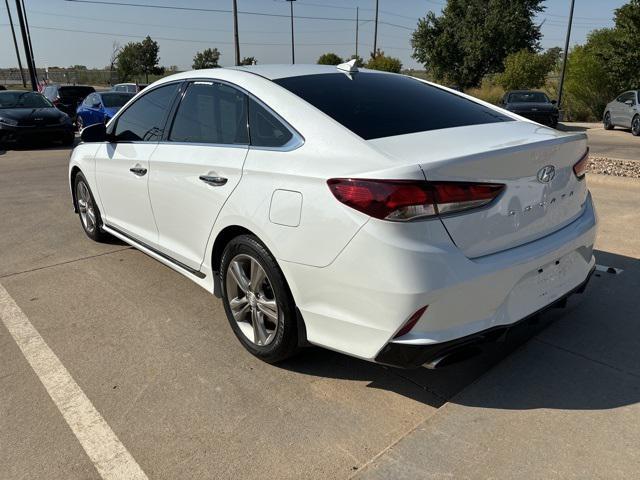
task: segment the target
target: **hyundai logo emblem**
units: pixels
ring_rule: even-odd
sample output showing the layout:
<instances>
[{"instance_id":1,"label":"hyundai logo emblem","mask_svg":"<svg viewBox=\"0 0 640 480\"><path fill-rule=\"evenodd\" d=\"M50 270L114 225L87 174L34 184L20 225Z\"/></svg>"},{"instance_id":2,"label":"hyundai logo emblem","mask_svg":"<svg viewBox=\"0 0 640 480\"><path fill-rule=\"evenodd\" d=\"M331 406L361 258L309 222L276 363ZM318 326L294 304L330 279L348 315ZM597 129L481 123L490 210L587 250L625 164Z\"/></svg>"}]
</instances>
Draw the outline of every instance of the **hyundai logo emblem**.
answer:
<instances>
[{"instance_id":1,"label":"hyundai logo emblem","mask_svg":"<svg viewBox=\"0 0 640 480\"><path fill-rule=\"evenodd\" d=\"M544 183L549 183L555 176L555 167L551 165L547 165L540 169L537 173L537 178L539 182Z\"/></svg>"}]
</instances>

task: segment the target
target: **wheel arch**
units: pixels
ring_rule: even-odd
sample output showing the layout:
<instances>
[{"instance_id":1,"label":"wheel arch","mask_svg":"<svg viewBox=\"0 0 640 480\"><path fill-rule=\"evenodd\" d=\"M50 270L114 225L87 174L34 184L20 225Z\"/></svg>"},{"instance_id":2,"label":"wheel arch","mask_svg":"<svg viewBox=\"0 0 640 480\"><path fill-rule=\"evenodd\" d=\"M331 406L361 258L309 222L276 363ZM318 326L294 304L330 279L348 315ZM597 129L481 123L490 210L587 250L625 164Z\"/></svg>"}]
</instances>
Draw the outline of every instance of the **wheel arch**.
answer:
<instances>
[{"instance_id":1,"label":"wheel arch","mask_svg":"<svg viewBox=\"0 0 640 480\"><path fill-rule=\"evenodd\" d=\"M78 213L76 193L74 186L76 177L77 177L78 173L82 173L81 169L75 164L70 171L70 187L72 198L74 213Z\"/></svg>"},{"instance_id":2,"label":"wheel arch","mask_svg":"<svg viewBox=\"0 0 640 480\"><path fill-rule=\"evenodd\" d=\"M248 228L237 224L224 226L218 233L213 243L211 254L211 265L214 287L214 295L218 298L222 298L222 286L220 272L222 257L225 248L230 241L241 235L250 235L255 237L267 250L273 257L284 278L284 282L293 299L295 306L298 337L298 345L303 346L308 345L305 322L299 309L296 302L294 293L291 288L290 282L278 261L271 248L258 235Z\"/></svg>"}]
</instances>

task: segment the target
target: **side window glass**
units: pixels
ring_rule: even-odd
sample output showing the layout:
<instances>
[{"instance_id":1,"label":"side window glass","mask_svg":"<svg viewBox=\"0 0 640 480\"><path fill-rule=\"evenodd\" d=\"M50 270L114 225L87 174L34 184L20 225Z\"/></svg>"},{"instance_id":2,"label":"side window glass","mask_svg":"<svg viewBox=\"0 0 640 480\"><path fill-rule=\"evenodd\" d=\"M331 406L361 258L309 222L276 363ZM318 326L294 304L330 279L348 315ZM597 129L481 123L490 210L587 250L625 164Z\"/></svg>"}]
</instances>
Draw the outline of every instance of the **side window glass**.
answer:
<instances>
[{"instance_id":1,"label":"side window glass","mask_svg":"<svg viewBox=\"0 0 640 480\"><path fill-rule=\"evenodd\" d=\"M246 96L235 88L222 84L211 82L194 82L189 86L179 107L174 120L169 139L176 142L247 145L248 141L247 120L247 107Z\"/></svg>"},{"instance_id":2,"label":"side window glass","mask_svg":"<svg viewBox=\"0 0 640 480\"><path fill-rule=\"evenodd\" d=\"M165 121L168 112L179 87L179 84L169 84L157 88L148 93L137 100L118 118L114 133L117 141L140 141L157 142L162 138Z\"/></svg>"},{"instance_id":3,"label":"side window glass","mask_svg":"<svg viewBox=\"0 0 640 480\"><path fill-rule=\"evenodd\" d=\"M281 147L291 140L293 135L285 125L258 103L254 99L249 99L249 125L251 145L265 147Z\"/></svg>"}]
</instances>

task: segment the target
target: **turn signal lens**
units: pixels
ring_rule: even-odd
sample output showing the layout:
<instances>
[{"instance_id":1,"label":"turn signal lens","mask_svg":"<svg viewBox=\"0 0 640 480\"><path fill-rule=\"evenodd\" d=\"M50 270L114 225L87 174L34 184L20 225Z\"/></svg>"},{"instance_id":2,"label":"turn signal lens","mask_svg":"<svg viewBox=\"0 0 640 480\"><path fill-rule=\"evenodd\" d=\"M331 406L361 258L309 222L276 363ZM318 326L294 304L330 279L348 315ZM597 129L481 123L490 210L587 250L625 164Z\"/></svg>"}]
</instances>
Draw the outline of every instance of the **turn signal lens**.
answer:
<instances>
[{"instance_id":1,"label":"turn signal lens","mask_svg":"<svg viewBox=\"0 0 640 480\"><path fill-rule=\"evenodd\" d=\"M428 308L428 305L421 308L414 313L407 321L403 326L396 334L393 339L398 338L403 336L410 332Z\"/></svg>"},{"instance_id":2,"label":"turn signal lens","mask_svg":"<svg viewBox=\"0 0 640 480\"><path fill-rule=\"evenodd\" d=\"M584 178L586 173L588 169L589 159L589 148L587 150L583 157L573 166L573 170L577 178L580 179Z\"/></svg>"},{"instance_id":3,"label":"turn signal lens","mask_svg":"<svg viewBox=\"0 0 640 480\"><path fill-rule=\"evenodd\" d=\"M407 180L347 179L339 178L328 180L329 188L339 201L355 209L375 218L393 221L405 221L462 211L488 204L502 192L505 186L501 184L491 184L464 182L432 182Z\"/></svg>"}]
</instances>

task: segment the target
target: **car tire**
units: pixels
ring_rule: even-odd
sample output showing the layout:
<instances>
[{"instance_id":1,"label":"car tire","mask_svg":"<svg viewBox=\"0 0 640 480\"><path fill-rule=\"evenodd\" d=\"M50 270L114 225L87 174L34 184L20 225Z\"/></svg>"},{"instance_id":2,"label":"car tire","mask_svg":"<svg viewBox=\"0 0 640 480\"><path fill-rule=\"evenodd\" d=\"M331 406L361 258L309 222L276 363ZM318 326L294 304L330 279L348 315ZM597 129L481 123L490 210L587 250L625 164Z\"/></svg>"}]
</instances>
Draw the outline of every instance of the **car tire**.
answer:
<instances>
[{"instance_id":1,"label":"car tire","mask_svg":"<svg viewBox=\"0 0 640 480\"><path fill-rule=\"evenodd\" d=\"M80 134L84 127L82 117L77 115L75 125L76 125L76 129Z\"/></svg>"},{"instance_id":2,"label":"car tire","mask_svg":"<svg viewBox=\"0 0 640 480\"><path fill-rule=\"evenodd\" d=\"M640 136L640 115L635 115L632 120L631 127L631 131L632 135L636 136Z\"/></svg>"},{"instance_id":3,"label":"car tire","mask_svg":"<svg viewBox=\"0 0 640 480\"><path fill-rule=\"evenodd\" d=\"M107 239L108 235L102 229L102 222L101 215L86 179L82 173L78 173L74 180L74 193L77 210L81 225L86 235L91 239L97 242L101 242Z\"/></svg>"},{"instance_id":4,"label":"car tire","mask_svg":"<svg viewBox=\"0 0 640 480\"><path fill-rule=\"evenodd\" d=\"M614 125L611 121L611 119L610 112L606 112L604 116L603 122L603 126L605 130L612 130L614 129Z\"/></svg>"},{"instance_id":5,"label":"car tire","mask_svg":"<svg viewBox=\"0 0 640 480\"><path fill-rule=\"evenodd\" d=\"M227 317L233 331L246 350L258 358L269 363L277 363L294 355L298 349L298 330L295 304L285 279L273 256L257 238L251 235L241 235L231 240L226 246L222 255L220 272L222 289L222 299Z\"/></svg>"}]
</instances>

